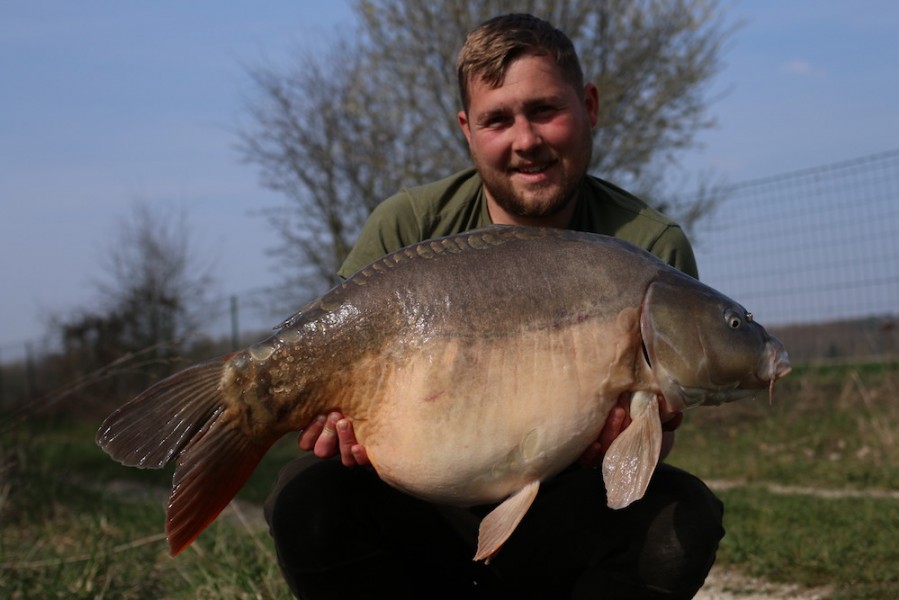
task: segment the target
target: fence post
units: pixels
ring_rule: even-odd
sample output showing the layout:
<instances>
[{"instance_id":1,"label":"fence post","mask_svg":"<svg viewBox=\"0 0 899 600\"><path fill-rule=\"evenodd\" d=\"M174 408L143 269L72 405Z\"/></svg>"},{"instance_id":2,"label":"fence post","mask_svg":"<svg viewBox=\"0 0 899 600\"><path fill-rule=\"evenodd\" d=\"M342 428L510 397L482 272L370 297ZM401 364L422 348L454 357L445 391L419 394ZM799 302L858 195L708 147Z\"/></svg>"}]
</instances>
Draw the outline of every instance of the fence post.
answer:
<instances>
[{"instance_id":1,"label":"fence post","mask_svg":"<svg viewBox=\"0 0 899 600\"><path fill-rule=\"evenodd\" d=\"M35 367L33 347L32 343L30 341L25 343L26 356L25 360L26 378L26 398L33 399L37 394L36 374Z\"/></svg>"},{"instance_id":2,"label":"fence post","mask_svg":"<svg viewBox=\"0 0 899 600\"><path fill-rule=\"evenodd\" d=\"M231 328L231 341L232 351L238 350L239 343L238 324L238 299L236 295L231 295L230 300Z\"/></svg>"}]
</instances>

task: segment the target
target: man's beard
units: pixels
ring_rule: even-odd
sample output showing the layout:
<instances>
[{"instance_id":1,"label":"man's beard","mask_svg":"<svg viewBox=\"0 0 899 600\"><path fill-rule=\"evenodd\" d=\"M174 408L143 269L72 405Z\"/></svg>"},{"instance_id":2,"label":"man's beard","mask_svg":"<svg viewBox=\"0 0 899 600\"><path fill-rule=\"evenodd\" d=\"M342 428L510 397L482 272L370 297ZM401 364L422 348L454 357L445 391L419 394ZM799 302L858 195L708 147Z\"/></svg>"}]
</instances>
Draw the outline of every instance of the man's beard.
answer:
<instances>
[{"instance_id":1,"label":"man's beard","mask_svg":"<svg viewBox=\"0 0 899 600\"><path fill-rule=\"evenodd\" d=\"M516 192L508 179L501 178L497 181L484 180L484 186L498 205L507 213L526 218L544 218L552 216L563 210L574 196L580 184L583 174L579 177L569 177L564 181L562 186L552 192L538 188L529 191L528 196L523 196ZM536 195L538 200L529 192L538 192Z\"/></svg>"}]
</instances>

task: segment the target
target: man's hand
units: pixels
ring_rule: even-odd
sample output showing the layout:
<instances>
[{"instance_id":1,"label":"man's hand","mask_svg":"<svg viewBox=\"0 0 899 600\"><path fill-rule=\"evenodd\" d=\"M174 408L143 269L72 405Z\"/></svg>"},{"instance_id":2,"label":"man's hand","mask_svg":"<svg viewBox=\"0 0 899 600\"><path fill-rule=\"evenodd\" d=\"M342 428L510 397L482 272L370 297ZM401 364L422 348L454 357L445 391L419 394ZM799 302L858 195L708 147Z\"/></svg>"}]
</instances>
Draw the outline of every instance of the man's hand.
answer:
<instances>
[{"instance_id":1,"label":"man's hand","mask_svg":"<svg viewBox=\"0 0 899 600\"><path fill-rule=\"evenodd\" d=\"M603 459L611 444L630 423L631 419L629 414L630 400L630 394L622 394L610 412L597 440L588 447L577 461L581 466L597 468L601 467ZM659 462L663 461L672 449L674 442L674 432L682 422L683 413L674 413L666 416L666 421L662 424L663 436Z\"/></svg>"},{"instance_id":2,"label":"man's hand","mask_svg":"<svg viewBox=\"0 0 899 600\"><path fill-rule=\"evenodd\" d=\"M371 466L363 446L357 442L351 420L345 417L338 411L334 411L326 415L319 415L302 431L298 440L298 445L302 450L311 451L320 458L329 458L339 453L343 464L347 466Z\"/></svg>"},{"instance_id":3,"label":"man's hand","mask_svg":"<svg viewBox=\"0 0 899 600\"><path fill-rule=\"evenodd\" d=\"M629 394L622 394L619 398L617 403L610 412L599 436L584 452L578 460L579 464L586 467L599 468L602 464L604 456L614 439L629 425L631 420L629 413L630 398Z\"/></svg>"}]
</instances>

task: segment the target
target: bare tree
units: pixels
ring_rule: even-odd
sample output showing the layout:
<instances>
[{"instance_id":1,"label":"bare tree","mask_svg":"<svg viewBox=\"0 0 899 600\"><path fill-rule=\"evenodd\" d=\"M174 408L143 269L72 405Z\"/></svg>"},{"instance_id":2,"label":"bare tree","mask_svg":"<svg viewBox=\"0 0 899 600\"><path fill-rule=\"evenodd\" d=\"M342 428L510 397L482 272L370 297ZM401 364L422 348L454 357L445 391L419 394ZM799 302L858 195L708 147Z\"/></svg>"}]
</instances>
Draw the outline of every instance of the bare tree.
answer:
<instances>
[{"instance_id":1,"label":"bare tree","mask_svg":"<svg viewBox=\"0 0 899 600\"><path fill-rule=\"evenodd\" d=\"M594 138L592 172L630 188L669 209L693 217L709 209L708 194L685 206L662 198L658 184L664 171L676 163L677 152L693 146L696 132L713 124L706 114L704 94L707 85L720 68L719 51L727 36L716 0L574 0L562 3L550 0L510 1L490 0L357 0L354 6L359 28L351 44L345 43L326 56L305 57L289 72L267 67L251 71L257 97L249 103L252 124L241 132L240 147L246 160L260 166L263 184L286 195L288 203L267 213L282 242L274 251L290 273L299 274L291 281L309 290L334 281L334 275L372 207L404 185L415 185L448 175L470 164L466 144L455 120L459 102L453 62L467 32L490 17L507 12L528 12L543 17L567 33L579 51L586 78L599 87L600 115Z\"/></svg>"},{"instance_id":2,"label":"bare tree","mask_svg":"<svg viewBox=\"0 0 899 600\"><path fill-rule=\"evenodd\" d=\"M139 202L116 222L115 233L100 250L103 276L96 284L98 300L67 318L52 319L51 326L59 337L61 352L45 359L42 368L45 375L44 388L52 387L57 390L37 402L45 408L58 404L60 410L107 408L117 404L155 379L171 372L175 362L188 349L184 343L199 328L201 312L207 304L206 295L211 284L211 265L202 261L192 243L193 237L184 211L157 204ZM77 402L59 402L77 397Z\"/></svg>"},{"instance_id":3,"label":"bare tree","mask_svg":"<svg viewBox=\"0 0 899 600\"><path fill-rule=\"evenodd\" d=\"M107 317L115 321L121 345L132 350L138 350L153 346L175 345L188 334L195 332L199 323L199 311L211 283L211 267L201 263L191 242L193 237L184 211L140 201L134 205L130 214L120 220L117 226L117 235L104 253L105 278L97 283Z\"/></svg>"},{"instance_id":4,"label":"bare tree","mask_svg":"<svg viewBox=\"0 0 899 600\"><path fill-rule=\"evenodd\" d=\"M392 176L391 154L399 133L393 126L368 81L359 54L336 51L327 62L308 59L287 75L270 69L258 69L251 75L261 97L250 110L256 127L242 135L242 149L248 160L260 164L263 185L286 195L289 201L286 206L266 210L267 217L282 240L275 252L296 276L290 286L316 289L323 282L333 282L337 268L351 247L359 226L373 207L395 188L396 178Z\"/></svg>"}]
</instances>

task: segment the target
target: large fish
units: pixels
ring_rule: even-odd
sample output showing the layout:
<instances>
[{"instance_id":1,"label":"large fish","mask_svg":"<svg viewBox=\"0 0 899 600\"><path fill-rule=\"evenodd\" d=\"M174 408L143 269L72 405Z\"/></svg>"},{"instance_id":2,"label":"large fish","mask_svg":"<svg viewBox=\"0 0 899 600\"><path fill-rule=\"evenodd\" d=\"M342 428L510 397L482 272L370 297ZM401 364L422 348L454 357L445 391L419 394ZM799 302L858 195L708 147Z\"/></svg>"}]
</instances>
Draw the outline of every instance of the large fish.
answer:
<instances>
[{"instance_id":1,"label":"large fish","mask_svg":"<svg viewBox=\"0 0 899 600\"><path fill-rule=\"evenodd\" d=\"M622 507L641 497L659 456L662 417L695 405L720 404L763 390L790 370L785 349L738 304L631 244L605 236L542 228L496 227L419 243L381 258L290 317L271 337L243 350L186 369L156 384L109 416L97 434L97 441L112 457L128 466L159 468L177 459L167 517L167 534L172 555L186 548L232 499L272 444L288 432L303 428L318 414L337 409L353 421L355 433L380 477L391 485L428 501L462 506L501 502L482 522L476 559L489 559L513 531L533 500L541 483L574 462L597 437L620 395L630 393L632 422L608 449L603 466L610 507Z\"/></svg>"}]
</instances>

